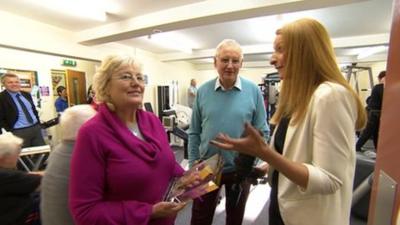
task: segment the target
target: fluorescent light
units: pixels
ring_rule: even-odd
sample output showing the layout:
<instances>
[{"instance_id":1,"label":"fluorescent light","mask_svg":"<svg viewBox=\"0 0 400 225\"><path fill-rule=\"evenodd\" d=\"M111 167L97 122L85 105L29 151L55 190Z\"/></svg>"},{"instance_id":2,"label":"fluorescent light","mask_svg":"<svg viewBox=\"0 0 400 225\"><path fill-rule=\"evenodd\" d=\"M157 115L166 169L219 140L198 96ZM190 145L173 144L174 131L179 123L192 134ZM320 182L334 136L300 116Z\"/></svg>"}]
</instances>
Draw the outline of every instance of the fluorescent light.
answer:
<instances>
[{"instance_id":1,"label":"fluorescent light","mask_svg":"<svg viewBox=\"0 0 400 225\"><path fill-rule=\"evenodd\" d=\"M177 32L171 32L161 33L157 32L157 33L152 34L147 37L148 41L149 41L164 48L176 50L190 54L192 53L192 49L197 48L198 48L198 44L197 44L187 37Z\"/></svg>"},{"instance_id":2,"label":"fluorescent light","mask_svg":"<svg viewBox=\"0 0 400 225\"><path fill-rule=\"evenodd\" d=\"M386 46L380 45L382 46L377 46L365 48L358 54L357 58L358 60L366 58L377 53L383 52L383 51L387 50L388 47Z\"/></svg>"},{"instance_id":3,"label":"fluorescent light","mask_svg":"<svg viewBox=\"0 0 400 225\"><path fill-rule=\"evenodd\" d=\"M65 14L76 17L80 17L100 21L106 21L106 12L114 12L119 9L116 5L112 5L109 0L94 0L96 1L90 0L28 0L32 3L59 13Z\"/></svg>"},{"instance_id":4,"label":"fluorescent light","mask_svg":"<svg viewBox=\"0 0 400 225\"><path fill-rule=\"evenodd\" d=\"M268 16L266 17L262 17L250 19L247 25L250 30L250 32L255 39L261 43L270 42L272 43L276 35L276 30L282 26L282 21L280 16Z\"/></svg>"},{"instance_id":5,"label":"fluorescent light","mask_svg":"<svg viewBox=\"0 0 400 225\"><path fill-rule=\"evenodd\" d=\"M249 19L247 25L254 38L258 41L262 43L269 42L273 42L276 35L276 30L282 27L283 25L301 18L316 18L315 12L311 10L307 10L309 11L304 11L288 13L268 16L260 17Z\"/></svg>"}]
</instances>

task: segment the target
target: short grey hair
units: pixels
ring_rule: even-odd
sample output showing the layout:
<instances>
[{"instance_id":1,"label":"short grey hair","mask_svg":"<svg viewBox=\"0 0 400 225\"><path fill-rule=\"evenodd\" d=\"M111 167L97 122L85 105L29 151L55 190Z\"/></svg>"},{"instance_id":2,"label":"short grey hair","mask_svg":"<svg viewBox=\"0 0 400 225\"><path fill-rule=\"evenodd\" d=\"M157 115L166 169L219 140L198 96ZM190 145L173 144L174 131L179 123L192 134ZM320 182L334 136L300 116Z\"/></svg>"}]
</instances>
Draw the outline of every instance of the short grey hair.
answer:
<instances>
[{"instance_id":1,"label":"short grey hair","mask_svg":"<svg viewBox=\"0 0 400 225\"><path fill-rule=\"evenodd\" d=\"M6 73L2 75L1 78L1 82L4 86L5 79L8 77L13 78L17 78L19 79L18 75L17 75L13 73Z\"/></svg>"},{"instance_id":2,"label":"short grey hair","mask_svg":"<svg viewBox=\"0 0 400 225\"><path fill-rule=\"evenodd\" d=\"M100 66L97 70L93 78L93 89L95 93L96 97L96 101L102 103L111 103L110 98L108 92L109 87L108 86L112 76L121 66L128 65L132 65L141 72L142 68L142 64L132 56L128 55L109 55L103 60Z\"/></svg>"},{"instance_id":3,"label":"short grey hair","mask_svg":"<svg viewBox=\"0 0 400 225\"><path fill-rule=\"evenodd\" d=\"M83 105L77 105L67 108L61 115L60 121L60 125L62 130L62 134L61 139L64 140L72 140L72 141L76 140L77 135L80 128L82 124L83 124L91 118L96 114L96 110L90 105L86 104L81 104Z\"/></svg>"},{"instance_id":4,"label":"short grey hair","mask_svg":"<svg viewBox=\"0 0 400 225\"><path fill-rule=\"evenodd\" d=\"M237 49L237 50L240 54L240 58L242 61L243 57L243 52L241 47L239 43L236 41L232 39L224 39L217 45L216 50L215 57L218 57L221 51L226 48L231 47Z\"/></svg>"},{"instance_id":5,"label":"short grey hair","mask_svg":"<svg viewBox=\"0 0 400 225\"><path fill-rule=\"evenodd\" d=\"M21 150L23 139L20 138L16 136L10 132L6 132L3 128L2 133L0 136L0 157L1 157L14 154L19 154L19 153Z\"/></svg>"}]
</instances>

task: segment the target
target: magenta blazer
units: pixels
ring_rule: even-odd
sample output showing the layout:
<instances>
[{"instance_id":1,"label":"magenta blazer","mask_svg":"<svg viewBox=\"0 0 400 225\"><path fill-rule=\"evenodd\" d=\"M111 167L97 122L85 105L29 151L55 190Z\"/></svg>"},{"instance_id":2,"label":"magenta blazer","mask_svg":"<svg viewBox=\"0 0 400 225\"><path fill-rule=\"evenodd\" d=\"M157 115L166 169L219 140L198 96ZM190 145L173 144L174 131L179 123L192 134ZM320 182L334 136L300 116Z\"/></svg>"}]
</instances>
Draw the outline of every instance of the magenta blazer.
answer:
<instances>
[{"instance_id":1,"label":"magenta blazer","mask_svg":"<svg viewBox=\"0 0 400 225\"><path fill-rule=\"evenodd\" d=\"M72 157L71 166L71 174L69 188L69 207L76 225L172 225L175 218L150 219L153 205L162 200L171 178L183 175L183 170L177 162L171 149L163 126L154 114L141 110L137 110L137 118L138 126L145 140L138 139L117 116L104 105L100 105L97 115L83 125L79 131Z\"/></svg>"}]
</instances>

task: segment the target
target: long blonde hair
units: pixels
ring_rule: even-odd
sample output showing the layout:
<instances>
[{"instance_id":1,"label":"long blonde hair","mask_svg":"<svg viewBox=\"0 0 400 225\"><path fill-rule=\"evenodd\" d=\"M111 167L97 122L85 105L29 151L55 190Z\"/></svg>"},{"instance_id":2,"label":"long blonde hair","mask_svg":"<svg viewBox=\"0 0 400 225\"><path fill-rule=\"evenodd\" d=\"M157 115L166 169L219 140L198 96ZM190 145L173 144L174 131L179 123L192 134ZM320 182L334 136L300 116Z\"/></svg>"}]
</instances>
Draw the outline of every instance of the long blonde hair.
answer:
<instances>
[{"instance_id":1,"label":"long blonde hair","mask_svg":"<svg viewBox=\"0 0 400 225\"><path fill-rule=\"evenodd\" d=\"M320 84L326 81L334 82L343 86L350 91L356 101L358 112L358 117L355 126L356 129L361 129L365 126L366 120L366 114L362 104L358 96L342 75L337 65L335 55L328 33L321 23L313 19L300 19L284 26L277 31L277 35L281 35L284 50L286 58L285 68L285 76L282 83L278 108L271 120L271 123L278 124L282 117L291 117L291 123L294 125L302 121L305 117L309 103L314 92Z\"/></svg>"}]
</instances>

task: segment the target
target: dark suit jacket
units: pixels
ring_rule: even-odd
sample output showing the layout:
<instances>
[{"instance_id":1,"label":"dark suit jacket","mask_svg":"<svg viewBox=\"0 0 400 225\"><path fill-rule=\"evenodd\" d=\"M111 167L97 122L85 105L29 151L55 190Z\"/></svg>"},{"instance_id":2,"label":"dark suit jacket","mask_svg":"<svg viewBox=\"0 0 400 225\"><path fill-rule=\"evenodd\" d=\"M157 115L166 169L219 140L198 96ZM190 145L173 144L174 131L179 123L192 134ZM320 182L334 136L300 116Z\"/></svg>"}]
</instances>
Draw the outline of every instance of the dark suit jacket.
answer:
<instances>
[{"instance_id":1,"label":"dark suit jacket","mask_svg":"<svg viewBox=\"0 0 400 225\"><path fill-rule=\"evenodd\" d=\"M371 92L370 99L368 103L368 105L369 109L376 110L381 110L382 108L382 102L384 90L384 85L382 84L378 84L374 86Z\"/></svg>"},{"instance_id":2,"label":"dark suit jacket","mask_svg":"<svg viewBox=\"0 0 400 225\"><path fill-rule=\"evenodd\" d=\"M18 109L11 96L6 90L5 90L0 93L0 128L3 128L9 131L13 129L15 123L17 122L18 118ZM29 93L21 91L21 95L25 97L30 103L33 111L38 121L40 121L39 118L38 113L35 106L33 102L32 96ZM0 130L0 135L1 133L1 129Z\"/></svg>"}]
</instances>

